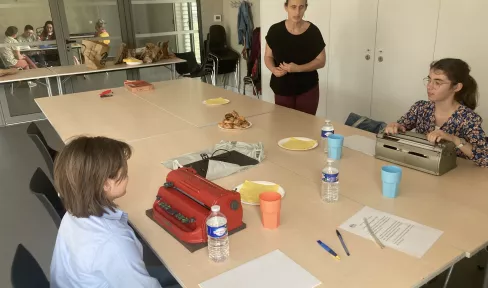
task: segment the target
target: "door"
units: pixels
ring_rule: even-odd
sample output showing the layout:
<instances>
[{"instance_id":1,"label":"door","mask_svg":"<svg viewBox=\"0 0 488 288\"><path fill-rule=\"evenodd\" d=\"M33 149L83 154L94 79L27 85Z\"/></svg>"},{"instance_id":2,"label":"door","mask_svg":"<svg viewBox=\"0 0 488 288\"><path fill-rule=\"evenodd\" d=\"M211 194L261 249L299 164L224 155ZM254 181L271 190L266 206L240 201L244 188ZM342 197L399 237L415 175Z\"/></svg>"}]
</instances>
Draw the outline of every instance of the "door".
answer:
<instances>
[{"instance_id":1,"label":"door","mask_svg":"<svg viewBox=\"0 0 488 288\"><path fill-rule=\"evenodd\" d=\"M378 10L378 21L376 41L373 90L372 113L372 119L388 122L396 121L418 100L427 99L426 90L422 80L428 75L430 64L433 60L440 0L380 0Z\"/></svg>"},{"instance_id":2,"label":"door","mask_svg":"<svg viewBox=\"0 0 488 288\"><path fill-rule=\"evenodd\" d=\"M483 127L485 131L488 131L488 101L486 100L486 93L488 93L488 61L488 36L486 33L486 27L488 27L488 19L486 15L488 11L488 1L484 0L465 0L461 2L454 0L442 0L439 18L439 24L435 49L435 59L448 58L459 58L467 62L471 67L471 74L477 81L481 98L476 112L485 119Z\"/></svg>"},{"instance_id":3,"label":"door","mask_svg":"<svg viewBox=\"0 0 488 288\"><path fill-rule=\"evenodd\" d=\"M371 98L373 78L374 54L376 31L378 0L332 0L331 5L330 36L328 62L329 62L327 100L327 118L336 122L344 123L349 113L353 112L357 114L369 117L371 112Z\"/></svg>"}]
</instances>

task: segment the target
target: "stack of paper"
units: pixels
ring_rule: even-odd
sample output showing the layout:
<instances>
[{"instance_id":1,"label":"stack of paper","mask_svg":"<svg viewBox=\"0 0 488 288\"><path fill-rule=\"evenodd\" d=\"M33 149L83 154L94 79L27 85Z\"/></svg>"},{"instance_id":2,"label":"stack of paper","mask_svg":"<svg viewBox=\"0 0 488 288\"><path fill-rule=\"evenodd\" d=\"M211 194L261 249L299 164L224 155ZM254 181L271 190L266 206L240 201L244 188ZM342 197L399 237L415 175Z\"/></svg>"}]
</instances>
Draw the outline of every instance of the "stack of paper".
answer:
<instances>
[{"instance_id":1,"label":"stack of paper","mask_svg":"<svg viewBox=\"0 0 488 288\"><path fill-rule=\"evenodd\" d=\"M397 250L418 258L421 258L439 238L444 232L439 230L384 212L368 207L364 207L339 227L342 229L368 239L372 239L364 223L364 218L367 218L368 222L377 238L386 246Z\"/></svg>"},{"instance_id":2,"label":"stack of paper","mask_svg":"<svg viewBox=\"0 0 488 288\"><path fill-rule=\"evenodd\" d=\"M202 288L268 288L272 287L289 288L311 288L316 287L322 283L279 250L275 251L253 260L238 267L222 274L198 285Z\"/></svg>"}]
</instances>

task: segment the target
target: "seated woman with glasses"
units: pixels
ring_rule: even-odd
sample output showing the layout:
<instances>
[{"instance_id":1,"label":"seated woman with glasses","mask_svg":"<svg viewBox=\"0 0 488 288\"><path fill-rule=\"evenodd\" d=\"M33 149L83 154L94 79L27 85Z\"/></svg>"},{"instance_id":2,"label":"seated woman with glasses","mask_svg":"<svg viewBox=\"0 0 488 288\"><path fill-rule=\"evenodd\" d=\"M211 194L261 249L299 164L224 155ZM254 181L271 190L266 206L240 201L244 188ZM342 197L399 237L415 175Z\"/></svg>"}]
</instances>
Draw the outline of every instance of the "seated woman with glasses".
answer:
<instances>
[{"instance_id":1,"label":"seated woman with glasses","mask_svg":"<svg viewBox=\"0 0 488 288\"><path fill-rule=\"evenodd\" d=\"M463 60L447 58L431 63L429 76L425 80L429 101L417 101L406 114L395 123L391 123L385 128L385 132L394 134L415 129L417 133L426 134L429 141L435 143L444 140L452 142L456 145L458 157L470 159L480 166L488 168L488 144L486 136L481 126L482 118L473 110L477 107L478 97L478 84L470 74L470 67Z\"/></svg>"}]
</instances>

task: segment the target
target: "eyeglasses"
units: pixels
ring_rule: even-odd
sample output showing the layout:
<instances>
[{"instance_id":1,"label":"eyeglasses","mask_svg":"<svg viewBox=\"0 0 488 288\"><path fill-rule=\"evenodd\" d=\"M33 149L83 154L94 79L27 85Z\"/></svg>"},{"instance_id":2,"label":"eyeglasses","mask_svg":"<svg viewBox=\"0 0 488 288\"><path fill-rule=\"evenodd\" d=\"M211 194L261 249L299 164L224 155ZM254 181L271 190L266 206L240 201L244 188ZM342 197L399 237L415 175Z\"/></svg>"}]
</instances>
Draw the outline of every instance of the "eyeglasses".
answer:
<instances>
[{"instance_id":1,"label":"eyeglasses","mask_svg":"<svg viewBox=\"0 0 488 288\"><path fill-rule=\"evenodd\" d=\"M434 89L438 89L441 86L445 84L449 84L452 82L445 82L440 80L432 79L428 77L427 77L423 79L424 84L427 88L428 87L430 83L432 85Z\"/></svg>"}]
</instances>

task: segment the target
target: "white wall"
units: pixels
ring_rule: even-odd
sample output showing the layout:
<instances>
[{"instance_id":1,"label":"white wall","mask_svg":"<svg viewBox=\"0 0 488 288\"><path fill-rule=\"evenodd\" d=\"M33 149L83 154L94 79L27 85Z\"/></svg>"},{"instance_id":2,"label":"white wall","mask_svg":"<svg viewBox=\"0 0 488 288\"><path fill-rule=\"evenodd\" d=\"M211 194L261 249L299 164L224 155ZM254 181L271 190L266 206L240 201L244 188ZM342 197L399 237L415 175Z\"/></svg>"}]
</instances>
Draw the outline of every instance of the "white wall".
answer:
<instances>
[{"instance_id":1,"label":"white wall","mask_svg":"<svg viewBox=\"0 0 488 288\"><path fill-rule=\"evenodd\" d=\"M205 41L210 26L218 24L222 25L222 22L215 22L214 19L214 15L223 15L223 9L222 0L201 0L202 30L203 37Z\"/></svg>"},{"instance_id":2,"label":"white wall","mask_svg":"<svg viewBox=\"0 0 488 288\"><path fill-rule=\"evenodd\" d=\"M262 54L264 57L264 53L266 45L265 37L270 27L270 26L287 18L283 0L263 0L260 7L261 15L261 23L262 29L261 34ZM319 28L326 43L326 45L329 41L330 7L330 0L308 0L309 7L305 14L305 20L310 21ZM317 112L317 116L324 117L326 116L326 102L327 80L327 76L328 62L326 67L319 70L320 100ZM271 73L265 66L263 56L262 64L263 100L274 103L274 94L269 85ZM326 52L328 55L328 46L326 46Z\"/></svg>"}]
</instances>

